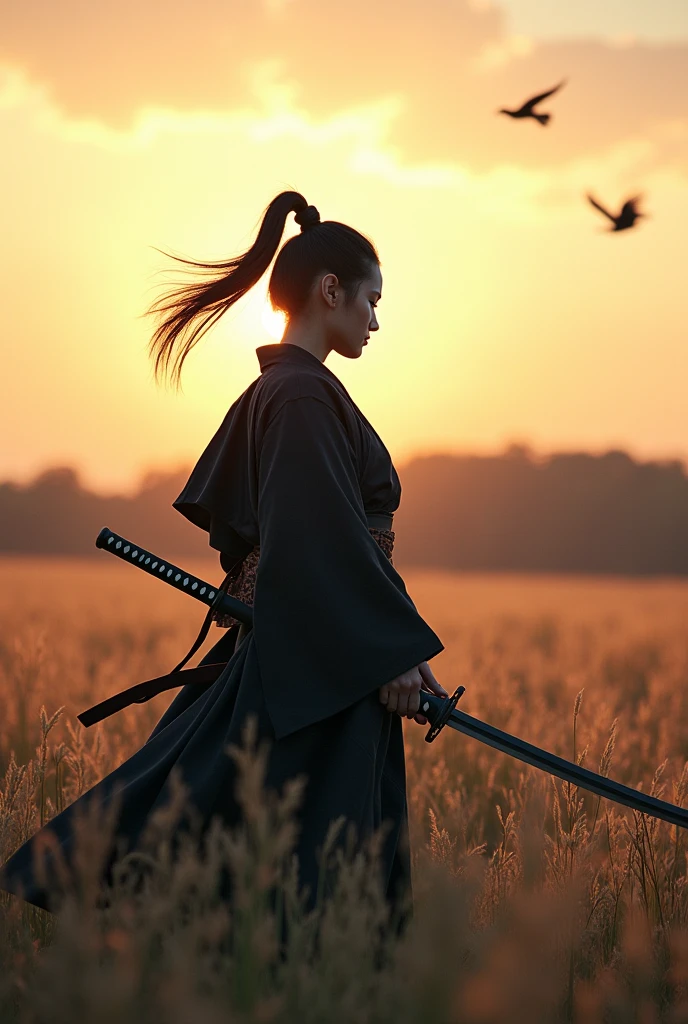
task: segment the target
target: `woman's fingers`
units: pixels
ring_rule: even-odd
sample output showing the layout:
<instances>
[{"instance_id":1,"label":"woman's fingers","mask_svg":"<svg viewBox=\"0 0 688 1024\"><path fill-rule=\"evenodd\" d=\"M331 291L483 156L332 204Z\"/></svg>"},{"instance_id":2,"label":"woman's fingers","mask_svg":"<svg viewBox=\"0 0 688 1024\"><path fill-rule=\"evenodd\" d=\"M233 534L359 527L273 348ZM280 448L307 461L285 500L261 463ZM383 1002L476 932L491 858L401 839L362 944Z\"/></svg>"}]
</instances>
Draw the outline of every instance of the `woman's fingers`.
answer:
<instances>
[{"instance_id":1,"label":"woman's fingers","mask_svg":"<svg viewBox=\"0 0 688 1024\"><path fill-rule=\"evenodd\" d=\"M407 718L413 719L419 711L420 703L420 686L418 689L414 689L409 695L407 710Z\"/></svg>"},{"instance_id":2,"label":"woman's fingers","mask_svg":"<svg viewBox=\"0 0 688 1024\"><path fill-rule=\"evenodd\" d=\"M415 668L382 686L379 691L379 699L388 711L403 716L411 718L415 717L420 707L420 693L423 683L422 677L418 668Z\"/></svg>"},{"instance_id":3,"label":"woman's fingers","mask_svg":"<svg viewBox=\"0 0 688 1024\"><path fill-rule=\"evenodd\" d=\"M398 695L395 689L394 682L382 686L379 691L379 697L380 701L389 712L396 710Z\"/></svg>"},{"instance_id":4,"label":"woman's fingers","mask_svg":"<svg viewBox=\"0 0 688 1024\"><path fill-rule=\"evenodd\" d=\"M420 674L423 682L423 688L429 692L442 697L447 697L448 693L436 679L428 663L424 661L418 668Z\"/></svg>"},{"instance_id":5,"label":"woman's fingers","mask_svg":"<svg viewBox=\"0 0 688 1024\"><path fill-rule=\"evenodd\" d=\"M399 715L413 718L418 711L420 706L420 683L412 680L408 687L401 690L396 710Z\"/></svg>"}]
</instances>

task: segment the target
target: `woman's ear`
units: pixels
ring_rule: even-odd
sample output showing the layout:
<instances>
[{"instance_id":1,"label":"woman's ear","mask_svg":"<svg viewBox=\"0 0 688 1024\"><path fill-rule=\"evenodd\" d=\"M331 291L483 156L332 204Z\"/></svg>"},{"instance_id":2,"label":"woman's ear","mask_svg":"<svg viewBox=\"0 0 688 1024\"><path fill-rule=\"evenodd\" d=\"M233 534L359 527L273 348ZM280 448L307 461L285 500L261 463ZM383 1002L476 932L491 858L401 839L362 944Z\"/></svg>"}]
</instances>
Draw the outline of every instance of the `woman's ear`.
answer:
<instances>
[{"instance_id":1,"label":"woman's ear","mask_svg":"<svg viewBox=\"0 0 688 1024\"><path fill-rule=\"evenodd\" d=\"M339 291L339 282L337 276L333 274L326 274L321 281L321 291L323 296L329 307L334 308L336 304Z\"/></svg>"}]
</instances>

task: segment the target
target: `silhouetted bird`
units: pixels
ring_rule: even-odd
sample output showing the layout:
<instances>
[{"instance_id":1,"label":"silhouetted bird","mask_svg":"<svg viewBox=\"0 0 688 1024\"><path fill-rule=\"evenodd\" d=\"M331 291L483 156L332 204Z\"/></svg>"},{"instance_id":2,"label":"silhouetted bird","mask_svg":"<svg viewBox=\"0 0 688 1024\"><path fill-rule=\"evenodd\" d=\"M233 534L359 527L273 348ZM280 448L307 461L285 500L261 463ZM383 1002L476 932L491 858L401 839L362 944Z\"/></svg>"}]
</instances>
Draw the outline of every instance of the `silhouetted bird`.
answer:
<instances>
[{"instance_id":1,"label":"silhouetted bird","mask_svg":"<svg viewBox=\"0 0 688 1024\"><path fill-rule=\"evenodd\" d=\"M630 199L624 203L618 216L615 216L606 209L589 194L587 196L588 200L593 206L611 220L613 224L611 231L620 231L632 228L639 217L646 216L637 210L637 204L641 197L637 196Z\"/></svg>"},{"instance_id":2,"label":"silhouetted bird","mask_svg":"<svg viewBox=\"0 0 688 1024\"><path fill-rule=\"evenodd\" d=\"M566 80L562 80L556 87L544 93L538 95L530 99L517 110L510 110L502 108L498 112L509 116L516 119L526 118L530 117L536 120L543 126L547 125L551 117L549 113L536 113L533 108L538 104L554 94L565 84Z\"/></svg>"}]
</instances>

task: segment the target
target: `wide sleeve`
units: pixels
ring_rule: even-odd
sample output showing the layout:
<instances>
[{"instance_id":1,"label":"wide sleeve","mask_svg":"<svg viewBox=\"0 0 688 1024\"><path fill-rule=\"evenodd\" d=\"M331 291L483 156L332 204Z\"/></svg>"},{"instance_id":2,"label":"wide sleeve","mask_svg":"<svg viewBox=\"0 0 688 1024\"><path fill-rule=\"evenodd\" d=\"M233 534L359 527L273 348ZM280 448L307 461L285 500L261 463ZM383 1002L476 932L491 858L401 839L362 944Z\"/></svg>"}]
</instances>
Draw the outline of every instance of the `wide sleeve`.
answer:
<instances>
[{"instance_id":1,"label":"wide sleeve","mask_svg":"<svg viewBox=\"0 0 688 1024\"><path fill-rule=\"evenodd\" d=\"M344 709L406 671L438 654L444 646L418 613L398 573L369 533L356 468L355 453L339 414L323 400L308 396L287 401L267 427L258 453L257 486L260 553L254 600L254 639L265 698L276 735L282 737Z\"/></svg>"}]
</instances>

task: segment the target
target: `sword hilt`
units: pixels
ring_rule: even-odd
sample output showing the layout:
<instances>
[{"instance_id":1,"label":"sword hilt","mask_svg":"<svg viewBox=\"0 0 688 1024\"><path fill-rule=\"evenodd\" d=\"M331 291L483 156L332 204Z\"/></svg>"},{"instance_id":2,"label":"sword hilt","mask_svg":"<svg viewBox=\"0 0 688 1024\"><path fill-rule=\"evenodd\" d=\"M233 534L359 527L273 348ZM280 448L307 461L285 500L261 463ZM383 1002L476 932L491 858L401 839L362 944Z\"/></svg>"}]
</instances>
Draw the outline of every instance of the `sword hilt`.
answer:
<instances>
[{"instance_id":1,"label":"sword hilt","mask_svg":"<svg viewBox=\"0 0 688 1024\"><path fill-rule=\"evenodd\" d=\"M425 737L426 742L433 742L444 727L465 690L465 686L459 686L451 697L444 698L422 691L421 696L421 701L419 709L419 713L427 717L430 723L430 728Z\"/></svg>"},{"instance_id":2,"label":"sword hilt","mask_svg":"<svg viewBox=\"0 0 688 1024\"><path fill-rule=\"evenodd\" d=\"M100 532L95 542L97 547L107 551L127 562L134 565L178 590L188 594L223 615L228 615L251 627L253 618L252 609L247 605L199 578L183 570L166 560L124 538L105 527Z\"/></svg>"}]
</instances>

